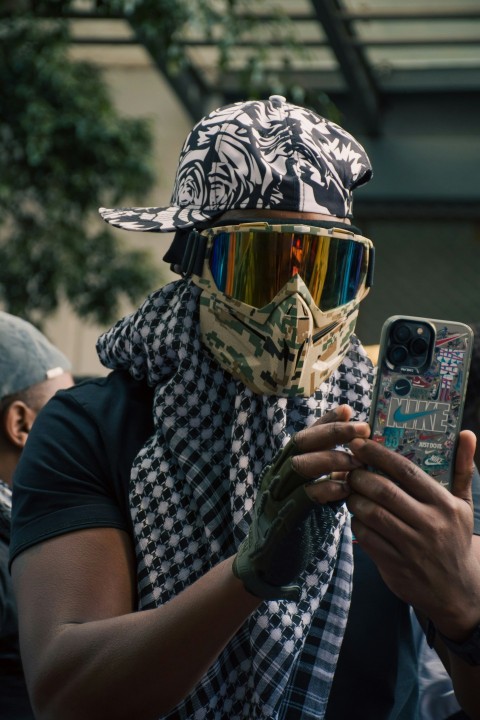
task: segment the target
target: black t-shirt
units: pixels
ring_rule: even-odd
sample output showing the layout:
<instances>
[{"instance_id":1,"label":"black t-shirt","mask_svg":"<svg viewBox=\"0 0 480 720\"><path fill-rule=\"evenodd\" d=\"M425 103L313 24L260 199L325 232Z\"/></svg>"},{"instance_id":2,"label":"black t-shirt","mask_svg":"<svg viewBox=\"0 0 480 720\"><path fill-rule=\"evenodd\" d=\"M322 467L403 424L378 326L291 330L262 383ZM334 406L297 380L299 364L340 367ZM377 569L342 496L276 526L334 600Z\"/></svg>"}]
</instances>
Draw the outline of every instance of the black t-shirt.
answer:
<instances>
[{"instance_id":1,"label":"black t-shirt","mask_svg":"<svg viewBox=\"0 0 480 720\"><path fill-rule=\"evenodd\" d=\"M143 383L136 382L125 372L115 371L107 377L85 382L69 390L58 393L38 415L15 475L12 523L11 559L27 548L46 539L71 531L91 527L116 527L133 535L128 502L129 474L134 457L153 431L152 416L152 391ZM356 543L354 549L354 576L351 609L327 712L327 718L373 718L377 720L413 720L416 716L417 688L416 656L411 630L408 607L388 590L373 563ZM476 532L480 533L480 478L476 478Z\"/></svg>"},{"instance_id":2,"label":"black t-shirt","mask_svg":"<svg viewBox=\"0 0 480 720\"><path fill-rule=\"evenodd\" d=\"M17 612L10 575L8 570L9 542L8 534L0 532L0 716L1 720L35 720L29 700L20 657L18 634Z\"/></svg>"}]
</instances>

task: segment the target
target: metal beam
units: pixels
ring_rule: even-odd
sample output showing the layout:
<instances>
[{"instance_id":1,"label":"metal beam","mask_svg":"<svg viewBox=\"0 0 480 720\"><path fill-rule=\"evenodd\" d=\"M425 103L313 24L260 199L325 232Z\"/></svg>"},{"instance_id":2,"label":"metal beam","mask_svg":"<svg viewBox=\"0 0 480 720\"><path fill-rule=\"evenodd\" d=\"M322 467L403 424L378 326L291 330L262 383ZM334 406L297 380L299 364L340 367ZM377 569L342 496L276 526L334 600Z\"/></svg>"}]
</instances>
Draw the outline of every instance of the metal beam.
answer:
<instances>
[{"instance_id":1,"label":"metal beam","mask_svg":"<svg viewBox=\"0 0 480 720\"><path fill-rule=\"evenodd\" d=\"M431 95L442 93L447 93L457 95L463 93L480 93L480 63L475 67L460 67L456 69L447 67L429 69L425 68L398 69L394 68L380 78L380 88L384 97L388 96L388 103L391 95L401 95L408 93ZM314 68L295 68L289 71L289 81L301 86L308 90L314 90L343 95L348 93L344 78L339 71L318 67ZM235 99L241 99L235 94L235 90L239 85L239 78L242 70L230 70L222 75L221 81L218 85L218 90L228 98L233 94ZM278 68L268 66L264 68L265 75L278 73Z\"/></svg>"},{"instance_id":2,"label":"metal beam","mask_svg":"<svg viewBox=\"0 0 480 720\"><path fill-rule=\"evenodd\" d=\"M362 40L355 38L351 40L351 44L362 49L376 47L405 47L446 46L461 47L471 45L480 47L480 35L464 37L450 38L435 36L420 38L379 38ZM109 36L86 35L84 36L76 35L72 37L72 42L77 44L106 45L138 45L138 40L134 38L116 38ZM179 40L178 45L182 47L205 48L214 48L218 46L214 41L199 39ZM318 49L330 47L330 42L319 40L305 40L301 42L302 48ZM259 49L264 46L263 42L250 40L246 41L236 40L235 48L252 49ZM285 42L281 40L269 40L269 47L285 49Z\"/></svg>"},{"instance_id":3,"label":"metal beam","mask_svg":"<svg viewBox=\"0 0 480 720\"><path fill-rule=\"evenodd\" d=\"M171 71L166 56L158 42L154 42L140 27L130 20L129 22L136 36L138 42L142 44L150 55L156 66L163 75L195 123L204 116L209 103L210 95L210 90L193 65L186 65L177 71Z\"/></svg>"},{"instance_id":4,"label":"metal beam","mask_svg":"<svg viewBox=\"0 0 480 720\"><path fill-rule=\"evenodd\" d=\"M376 136L380 134L380 111L379 94L370 69L359 47L353 42L355 38L349 22L344 19L342 9L337 0L311 0L315 13L325 32L352 95L358 115L367 134L371 136Z\"/></svg>"},{"instance_id":5,"label":"metal beam","mask_svg":"<svg viewBox=\"0 0 480 720\"><path fill-rule=\"evenodd\" d=\"M472 45L476 46L480 45L480 34L455 38L440 36L419 37L391 38L382 37L370 39L360 39L355 37L349 38L349 43L358 48L381 47L430 46L459 46ZM180 40L178 44L183 47L216 47L215 41L202 39L187 39L185 40ZM331 47L331 43L327 40L301 40L301 48L327 48ZM265 43L255 40L235 40L235 47L240 48L248 48L259 49L263 47ZM285 48L285 41L281 39L277 40L273 39L268 41L268 47Z\"/></svg>"},{"instance_id":6,"label":"metal beam","mask_svg":"<svg viewBox=\"0 0 480 720\"><path fill-rule=\"evenodd\" d=\"M464 7L460 7L454 3L449 9L445 7L440 10L423 8L416 9L412 8L400 8L380 10L367 9L359 10L344 10L342 13L346 19L360 21L399 21L440 20L467 20L480 18L480 8Z\"/></svg>"},{"instance_id":7,"label":"metal beam","mask_svg":"<svg viewBox=\"0 0 480 720\"><path fill-rule=\"evenodd\" d=\"M408 21L429 20L464 20L480 18L480 9L467 6L461 7L454 5L453 7L440 10L422 8L418 9L410 8L404 8L376 10L371 9L349 10L345 9L341 10L342 17L348 20L369 21L373 20L390 21L404 20ZM71 8L60 12L61 17L73 19L125 19L125 14L111 11L107 12L99 10L84 10ZM260 11L253 13L237 12L237 18L246 20L252 18L256 21L267 22L278 20L279 14ZM292 11L287 14L290 22L307 22L315 20L316 16L308 12L304 13Z\"/></svg>"}]
</instances>

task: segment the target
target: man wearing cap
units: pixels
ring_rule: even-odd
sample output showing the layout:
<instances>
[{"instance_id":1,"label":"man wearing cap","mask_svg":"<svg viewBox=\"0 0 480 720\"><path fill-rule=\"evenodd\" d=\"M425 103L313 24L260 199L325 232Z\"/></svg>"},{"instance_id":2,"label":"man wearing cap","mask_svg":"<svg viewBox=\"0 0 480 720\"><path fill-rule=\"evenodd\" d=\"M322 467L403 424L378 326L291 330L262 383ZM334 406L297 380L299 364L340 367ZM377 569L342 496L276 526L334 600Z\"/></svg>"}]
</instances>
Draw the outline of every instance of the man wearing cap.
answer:
<instances>
[{"instance_id":1,"label":"man wearing cap","mask_svg":"<svg viewBox=\"0 0 480 720\"><path fill-rule=\"evenodd\" d=\"M417 676L408 605L414 605L429 619L430 635L444 649L462 705L478 718L480 570L470 490L475 436L465 431L459 442L454 490L450 494L409 461L367 440L372 366L354 333L359 304L372 284L374 244L351 224L352 191L371 177L370 163L363 147L341 127L276 95L267 100L238 103L214 110L194 127L182 148L170 207L100 210L105 220L126 229L177 233L165 259L182 275L179 280L153 293L136 312L120 321L97 341L100 359L112 372L106 377L56 396L36 426L16 476L12 568L22 626L22 653L34 705L40 719L105 718L227 720L370 717L376 720L410 720L417 715ZM28 601L33 590L41 595L34 605Z\"/></svg>"},{"instance_id":2,"label":"man wearing cap","mask_svg":"<svg viewBox=\"0 0 480 720\"><path fill-rule=\"evenodd\" d=\"M32 426L38 412L57 390L70 387L73 383L69 360L33 326L20 318L0 311L0 717L4 720L21 720L34 718L29 701L21 664L18 642L17 615L8 567L8 550L10 538L11 499L12 495L11 486L14 472Z\"/></svg>"}]
</instances>

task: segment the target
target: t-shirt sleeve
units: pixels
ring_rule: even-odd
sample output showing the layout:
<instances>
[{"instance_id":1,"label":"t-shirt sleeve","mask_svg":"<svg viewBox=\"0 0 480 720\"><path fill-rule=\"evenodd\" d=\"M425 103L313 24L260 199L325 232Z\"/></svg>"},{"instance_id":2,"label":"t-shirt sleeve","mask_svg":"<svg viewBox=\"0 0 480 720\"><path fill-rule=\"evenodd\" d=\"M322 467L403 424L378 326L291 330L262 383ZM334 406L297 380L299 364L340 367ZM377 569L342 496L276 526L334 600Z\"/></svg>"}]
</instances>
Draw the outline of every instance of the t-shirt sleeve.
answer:
<instances>
[{"instance_id":1,"label":"t-shirt sleeve","mask_svg":"<svg viewBox=\"0 0 480 720\"><path fill-rule=\"evenodd\" d=\"M85 390L79 392L59 392L40 412L32 428L14 476L10 561L23 550L46 539L76 530L94 527L113 527L128 531L129 518L126 513L126 481L122 482L115 467L115 455L123 439L117 437L114 448L111 441L115 436L106 437L102 427L111 424L108 417L101 418L101 423L82 400ZM96 388L94 383L89 393L105 392L105 388Z\"/></svg>"}]
</instances>

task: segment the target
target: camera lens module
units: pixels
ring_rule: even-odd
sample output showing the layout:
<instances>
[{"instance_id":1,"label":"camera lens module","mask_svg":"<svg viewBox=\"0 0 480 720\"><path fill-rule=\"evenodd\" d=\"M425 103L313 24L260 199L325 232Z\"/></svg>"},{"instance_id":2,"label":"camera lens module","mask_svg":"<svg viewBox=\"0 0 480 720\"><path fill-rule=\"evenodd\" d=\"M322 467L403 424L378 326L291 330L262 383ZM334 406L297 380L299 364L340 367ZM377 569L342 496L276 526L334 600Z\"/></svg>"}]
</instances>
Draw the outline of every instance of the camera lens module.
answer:
<instances>
[{"instance_id":1,"label":"camera lens module","mask_svg":"<svg viewBox=\"0 0 480 720\"><path fill-rule=\"evenodd\" d=\"M403 345L394 345L389 348L388 353L388 358L391 363L395 366L402 365L408 357L408 353L407 348Z\"/></svg>"},{"instance_id":2,"label":"camera lens module","mask_svg":"<svg viewBox=\"0 0 480 720\"><path fill-rule=\"evenodd\" d=\"M410 350L413 355L418 356L425 355L428 349L428 344L426 340L422 337L417 337L412 340L410 344Z\"/></svg>"},{"instance_id":3,"label":"camera lens module","mask_svg":"<svg viewBox=\"0 0 480 720\"><path fill-rule=\"evenodd\" d=\"M392 334L395 341L400 344L405 344L410 337L411 332L409 326L404 323L397 323L394 328Z\"/></svg>"},{"instance_id":4,"label":"camera lens module","mask_svg":"<svg viewBox=\"0 0 480 720\"><path fill-rule=\"evenodd\" d=\"M429 322L419 318L402 317L395 320L390 327L386 355L386 361L392 367L404 372L414 374L422 371L431 363L435 337L435 330Z\"/></svg>"}]
</instances>

